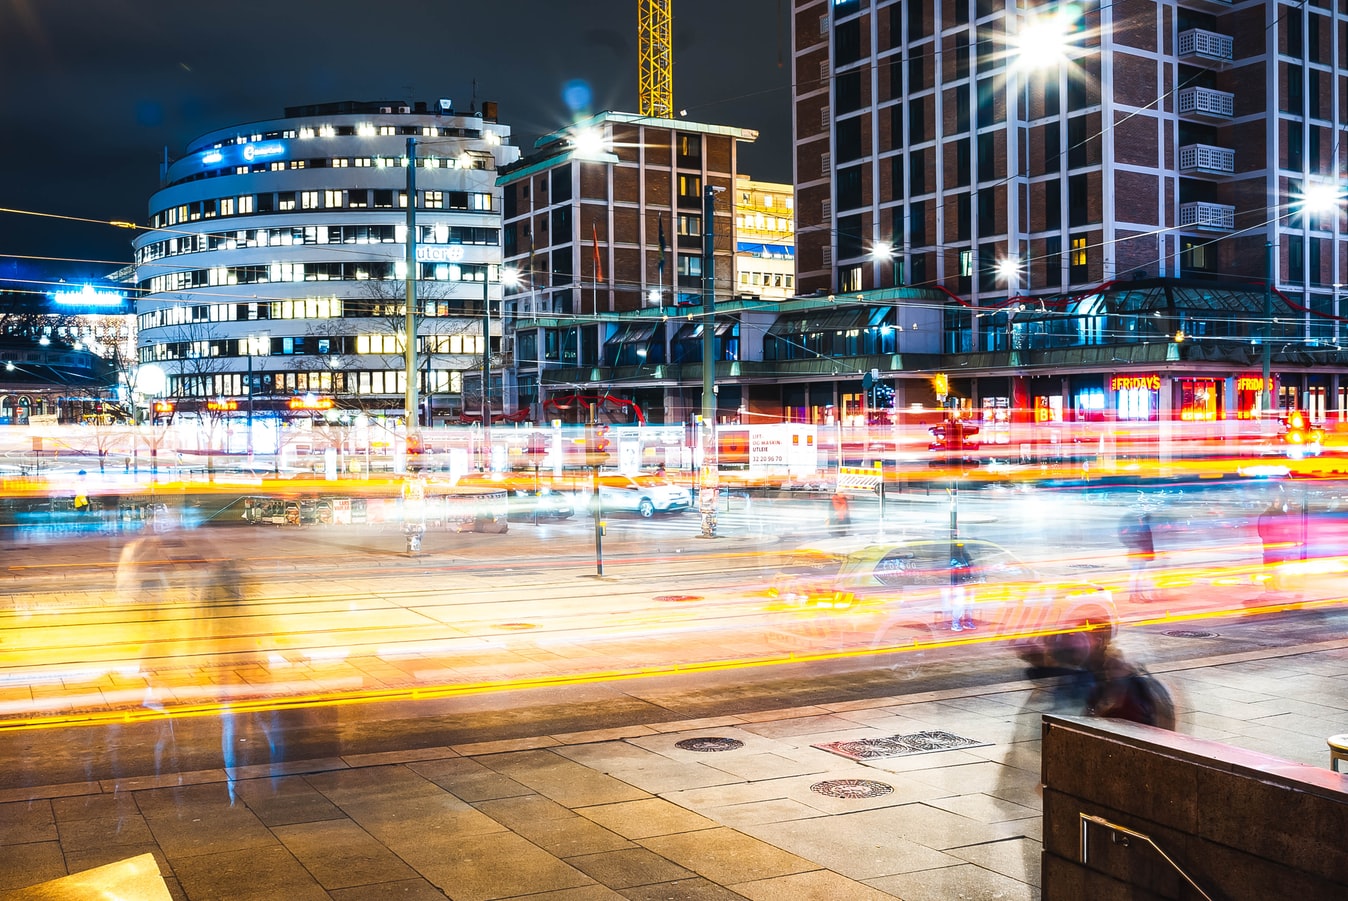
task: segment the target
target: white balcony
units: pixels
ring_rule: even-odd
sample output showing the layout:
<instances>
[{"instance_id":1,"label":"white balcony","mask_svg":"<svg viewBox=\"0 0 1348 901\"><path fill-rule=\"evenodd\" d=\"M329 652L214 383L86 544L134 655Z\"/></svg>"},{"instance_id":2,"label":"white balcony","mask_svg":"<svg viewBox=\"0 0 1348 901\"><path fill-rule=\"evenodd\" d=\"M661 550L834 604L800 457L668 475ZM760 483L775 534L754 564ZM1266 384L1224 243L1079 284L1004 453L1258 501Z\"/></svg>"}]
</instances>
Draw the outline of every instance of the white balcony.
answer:
<instances>
[{"instance_id":1,"label":"white balcony","mask_svg":"<svg viewBox=\"0 0 1348 901\"><path fill-rule=\"evenodd\" d=\"M1180 204L1179 217L1179 227L1184 228L1193 228L1203 230L1229 232L1234 230L1234 206L1205 202L1189 202Z\"/></svg>"},{"instance_id":2,"label":"white balcony","mask_svg":"<svg viewBox=\"0 0 1348 901\"><path fill-rule=\"evenodd\" d=\"M1202 60L1217 61L1231 61L1233 57L1233 40L1230 36L1195 28L1180 33L1178 40L1178 56L1182 59L1190 62Z\"/></svg>"},{"instance_id":3,"label":"white balcony","mask_svg":"<svg viewBox=\"0 0 1348 901\"><path fill-rule=\"evenodd\" d=\"M1178 111L1180 115L1211 119L1229 119L1233 116L1234 100L1233 94L1202 87L1189 87L1178 91Z\"/></svg>"},{"instance_id":4,"label":"white balcony","mask_svg":"<svg viewBox=\"0 0 1348 901\"><path fill-rule=\"evenodd\" d=\"M1234 173L1235 152L1231 149L1203 144L1192 144L1181 147L1179 168L1182 173L1193 174L1227 175Z\"/></svg>"}]
</instances>

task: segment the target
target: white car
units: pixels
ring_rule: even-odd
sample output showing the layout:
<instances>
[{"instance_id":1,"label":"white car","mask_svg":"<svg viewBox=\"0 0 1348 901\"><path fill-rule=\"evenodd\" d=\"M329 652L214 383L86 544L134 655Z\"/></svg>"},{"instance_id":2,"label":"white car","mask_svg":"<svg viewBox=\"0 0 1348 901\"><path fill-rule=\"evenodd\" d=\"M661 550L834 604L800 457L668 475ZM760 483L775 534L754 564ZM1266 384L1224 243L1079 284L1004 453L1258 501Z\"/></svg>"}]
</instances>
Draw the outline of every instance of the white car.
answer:
<instances>
[{"instance_id":1,"label":"white car","mask_svg":"<svg viewBox=\"0 0 1348 901\"><path fill-rule=\"evenodd\" d=\"M671 482L657 475L604 474L599 477L599 497L605 511L632 511L648 518L659 512L674 512L690 509L692 505L692 493L689 488Z\"/></svg>"},{"instance_id":2,"label":"white car","mask_svg":"<svg viewBox=\"0 0 1348 901\"><path fill-rule=\"evenodd\" d=\"M1089 642L1103 648L1116 633L1117 613L1109 591L1094 584L1045 578L999 545L980 540L919 539L842 551L799 552L792 561L793 572L785 573L770 592L777 600L776 612L789 622L808 623L815 629L822 620L841 633L870 631L875 649L896 649L957 641L1008 640L1026 661L1038 666L1052 661L1067 632L1085 632Z\"/></svg>"}]
</instances>

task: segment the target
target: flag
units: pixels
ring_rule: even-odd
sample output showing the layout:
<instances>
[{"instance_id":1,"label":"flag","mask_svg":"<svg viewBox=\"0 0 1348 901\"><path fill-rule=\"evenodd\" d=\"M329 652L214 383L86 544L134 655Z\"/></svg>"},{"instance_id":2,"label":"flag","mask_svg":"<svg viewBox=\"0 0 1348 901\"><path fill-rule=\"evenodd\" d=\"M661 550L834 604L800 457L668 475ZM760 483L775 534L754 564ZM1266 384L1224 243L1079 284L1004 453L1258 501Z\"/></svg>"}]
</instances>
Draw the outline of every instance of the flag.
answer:
<instances>
[{"instance_id":1,"label":"flag","mask_svg":"<svg viewBox=\"0 0 1348 901\"><path fill-rule=\"evenodd\" d=\"M658 267L658 271L662 279L665 268L666 262L666 242L665 233L663 225L663 216L660 216L658 222L658 242L659 248Z\"/></svg>"},{"instance_id":2,"label":"flag","mask_svg":"<svg viewBox=\"0 0 1348 901\"><path fill-rule=\"evenodd\" d=\"M594 277L596 282L600 282L604 281L597 231L597 223L591 226L593 230L594 262Z\"/></svg>"}]
</instances>

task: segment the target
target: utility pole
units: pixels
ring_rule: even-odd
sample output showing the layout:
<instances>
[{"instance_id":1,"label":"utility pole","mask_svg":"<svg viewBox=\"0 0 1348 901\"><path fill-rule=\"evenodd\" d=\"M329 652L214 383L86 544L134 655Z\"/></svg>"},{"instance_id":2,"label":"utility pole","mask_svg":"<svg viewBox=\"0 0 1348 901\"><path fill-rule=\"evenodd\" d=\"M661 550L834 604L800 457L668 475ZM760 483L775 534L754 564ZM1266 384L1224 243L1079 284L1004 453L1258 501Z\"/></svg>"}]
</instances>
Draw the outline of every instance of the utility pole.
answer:
<instances>
[{"instance_id":1,"label":"utility pole","mask_svg":"<svg viewBox=\"0 0 1348 901\"><path fill-rule=\"evenodd\" d=\"M1266 280L1264 296L1262 347L1262 375L1263 409L1265 414L1273 410L1271 375L1272 314L1272 288L1274 276L1274 246L1271 240L1266 242Z\"/></svg>"},{"instance_id":2,"label":"utility pole","mask_svg":"<svg viewBox=\"0 0 1348 901\"><path fill-rule=\"evenodd\" d=\"M415 437L419 428L418 368L416 343L417 333L416 305L417 301L416 286L417 267L416 254L416 138L407 138L406 188L407 198L406 228L405 293L405 415L408 451L416 446Z\"/></svg>"},{"instance_id":3,"label":"utility pole","mask_svg":"<svg viewBox=\"0 0 1348 901\"><path fill-rule=\"evenodd\" d=\"M703 221L703 253L702 268L703 290L702 381L702 448L703 452L700 506L702 524L701 537L708 538L716 537L716 509L719 471L716 450L716 432L715 428L717 405L715 378L715 236L714 219L716 194L723 189L708 185L704 188Z\"/></svg>"},{"instance_id":4,"label":"utility pole","mask_svg":"<svg viewBox=\"0 0 1348 901\"><path fill-rule=\"evenodd\" d=\"M483 472L490 472L492 467L491 452L491 418L489 398L490 364L490 290L489 273L490 263L484 269L484 285L482 322L481 397L483 440Z\"/></svg>"}]
</instances>

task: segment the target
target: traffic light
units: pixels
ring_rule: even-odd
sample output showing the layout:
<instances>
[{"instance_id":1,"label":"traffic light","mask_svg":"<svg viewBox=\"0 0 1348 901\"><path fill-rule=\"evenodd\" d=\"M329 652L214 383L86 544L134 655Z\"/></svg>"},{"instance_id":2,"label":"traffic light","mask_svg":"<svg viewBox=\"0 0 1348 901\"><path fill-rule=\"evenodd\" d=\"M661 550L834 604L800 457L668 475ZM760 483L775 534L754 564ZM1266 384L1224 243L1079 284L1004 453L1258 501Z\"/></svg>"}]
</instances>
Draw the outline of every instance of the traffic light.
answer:
<instances>
[{"instance_id":1,"label":"traffic light","mask_svg":"<svg viewBox=\"0 0 1348 901\"><path fill-rule=\"evenodd\" d=\"M536 433L529 437L526 449L526 459L529 464L536 467L542 464L548 452L548 440L544 435Z\"/></svg>"},{"instance_id":2,"label":"traffic light","mask_svg":"<svg viewBox=\"0 0 1348 901\"><path fill-rule=\"evenodd\" d=\"M585 445L586 465L594 467L602 466L608 463L610 454L611 441L609 437L609 426L605 424L592 424L586 426L586 441Z\"/></svg>"},{"instance_id":3,"label":"traffic light","mask_svg":"<svg viewBox=\"0 0 1348 901\"><path fill-rule=\"evenodd\" d=\"M1313 427L1303 411L1293 409L1287 412L1279 419L1283 428L1281 439L1288 447L1288 456L1295 458L1317 455L1320 451L1324 436L1323 430Z\"/></svg>"},{"instance_id":4,"label":"traffic light","mask_svg":"<svg viewBox=\"0 0 1348 901\"><path fill-rule=\"evenodd\" d=\"M933 450L959 451L978 448L978 442L969 440L980 431L977 426L965 422L957 418L950 418L937 425L929 428L935 440L929 448Z\"/></svg>"}]
</instances>

